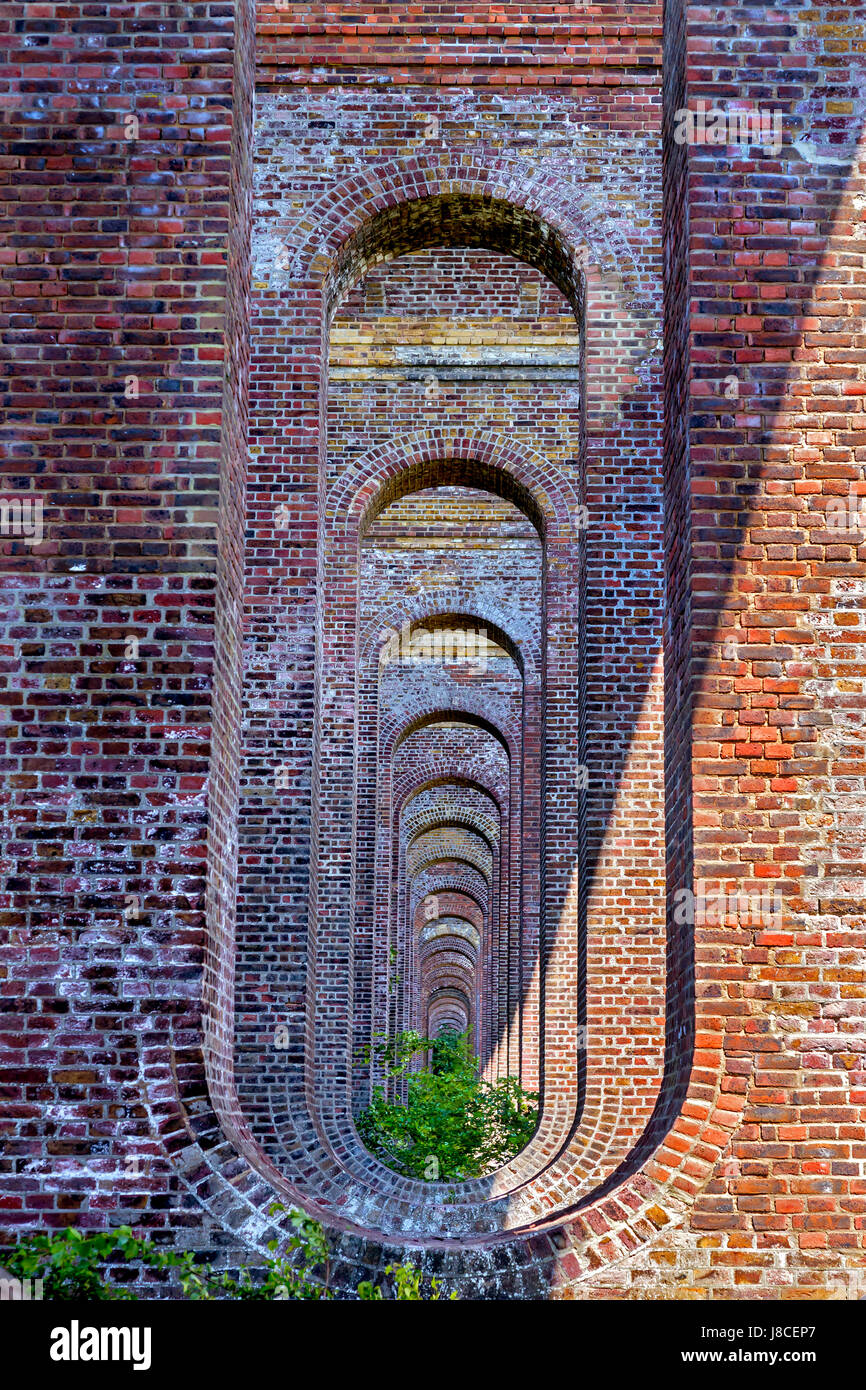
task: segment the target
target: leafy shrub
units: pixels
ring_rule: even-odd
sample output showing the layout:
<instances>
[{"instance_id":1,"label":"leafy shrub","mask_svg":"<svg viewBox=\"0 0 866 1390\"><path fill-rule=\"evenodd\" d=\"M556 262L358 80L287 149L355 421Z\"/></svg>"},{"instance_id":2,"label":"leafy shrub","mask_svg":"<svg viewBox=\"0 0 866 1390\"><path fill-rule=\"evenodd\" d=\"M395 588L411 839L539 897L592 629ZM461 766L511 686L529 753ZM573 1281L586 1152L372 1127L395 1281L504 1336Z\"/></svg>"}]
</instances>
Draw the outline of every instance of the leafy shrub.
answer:
<instances>
[{"instance_id":1,"label":"leafy shrub","mask_svg":"<svg viewBox=\"0 0 866 1390\"><path fill-rule=\"evenodd\" d=\"M25 1237L14 1246L0 1248L0 1262L18 1280L43 1279L43 1298L62 1301L85 1300L91 1301L134 1300L138 1297L128 1287L109 1284L101 1272L105 1266L119 1260L138 1260L152 1267L163 1268L181 1264L183 1256L159 1249L150 1240L137 1238L129 1227L123 1226L114 1231L86 1235L80 1229L72 1227L46 1233L40 1232Z\"/></svg>"},{"instance_id":2,"label":"leafy shrub","mask_svg":"<svg viewBox=\"0 0 866 1390\"><path fill-rule=\"evenodd\" d=\"M400 1301L422 1301L426 1298L422 1290L421 1274L413 1264L387 1265L385 1272L393 1281L394 1299ZM382 1301L384 1296L381 1286L366 1281L359 1284L357 1290L359 1299L363 1301ZM442 1300L441 1281L434 1277L430 1279L431 1292L428 1301ZM457 1300L458 1295L455 1289L449 1294L449 1301Z\"/></svg>"},{"instance_id":3,"label":"leafy shrub","mask_svg":"<svg viewBox=\"0 0 866 1390\"><path fill-rule=\"evenodd\" d=\"M519 1152L530 1140L537 1124L537 1094L524 1091L512 1076L491 1083L480 1080L478 1059L472 1055L470 1036L448 1031L432 1041L414 1032L401 1032L394 1041L380 1040L373 1048L391 1079L405 1084L406 1101L386 1101L383 1086L375 1087L369 1107L357 1117L358 1131L367 1148L391 1168L405 1176L425 1180L456 1181L484 1175ZM412 1070L416 1058L430 1056L430 1066Z\"/></svg>"},{"instance_id":4,"label":"leafy shrub","mask_svg":"<svg viewBox=\"0 0 866 1390\"><path fill-rule=\"evenodd\" d=\"M216 1299L253 1300L320 1300L334 1297L329 1288L330 1258L326 1236L320 1224L297 1209L293 1209L288 1213L295 1232L280 1254L278 1240L267 1242L272 1257L265 1262L265 1276L258 1282L254 1282L248 1269L241 1270L237 1280L225 1272L216 1276L208 1263L196 1263L193 1252L185 1252L180 1258L182 1287L186 1298L195 1301L208 1301ZM282 1205L274 1204L268 1212L272 1216L286 1212ZM318 1280L311 1278L312 1270L322 1269L322 1278ZM289 1259L290 1252L298 1252L298 1260Z\"/></svg>"}]
</instances>

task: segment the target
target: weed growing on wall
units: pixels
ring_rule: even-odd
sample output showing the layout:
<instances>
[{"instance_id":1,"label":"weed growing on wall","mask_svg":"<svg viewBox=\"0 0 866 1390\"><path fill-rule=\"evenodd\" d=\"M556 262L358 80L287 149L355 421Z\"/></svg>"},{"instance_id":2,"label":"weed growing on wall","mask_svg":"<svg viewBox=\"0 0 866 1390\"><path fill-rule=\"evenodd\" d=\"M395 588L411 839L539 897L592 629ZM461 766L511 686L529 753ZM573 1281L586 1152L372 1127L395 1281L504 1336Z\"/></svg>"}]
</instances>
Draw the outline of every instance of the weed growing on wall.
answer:
<instances>
[{"instance_id":1,"label":"weed growing on wall","mask_svg":"<svg viewBox=\"0 0 866 1390\"><path fill-rule=\"evenodd\" d=\"M128 1286L111 1282L109 1268L121 1261L134 1261L154 1269L177 1268L184 1299L192 1301L235 1300L241 1301L332 1300L330 1247L321 1224L294 1208L287 1213L294 1232L284 1243L274 1239L268 1245L271 1255L260 1269L241 1268L237 1277L226 1271L216 1273L208 1262L197 1262L193 1251L173 1252L156 1246L150 1239L136 1237L130 1227L87 1235L77 1228L30 1234L1 1252L5 1269L20 1281L33 1280L41 1298L60 1301L137 1301L140 1295ZM445 1297L439 1280L427 1281L413 1264L386 1265L384 1285L365 1280L357 1285L356 1297L361 1301L437 1301ZM270 1207L270 1216L287 1214L281 1203ZM453 1290L447 1297L453 1301L459 1296Z\"/></svg>"}]
</instances>

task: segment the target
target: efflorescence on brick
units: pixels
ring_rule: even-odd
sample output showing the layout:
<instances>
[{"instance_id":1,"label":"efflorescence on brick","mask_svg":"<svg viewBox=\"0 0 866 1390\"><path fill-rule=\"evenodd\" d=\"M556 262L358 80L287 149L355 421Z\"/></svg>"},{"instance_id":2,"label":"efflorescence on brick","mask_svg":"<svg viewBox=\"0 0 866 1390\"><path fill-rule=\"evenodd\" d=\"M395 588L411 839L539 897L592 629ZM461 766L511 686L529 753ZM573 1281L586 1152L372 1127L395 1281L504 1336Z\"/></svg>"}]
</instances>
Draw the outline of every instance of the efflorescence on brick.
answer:
<instances>
[{"instance_id":1,"label":"efflorescence on brick","mask_svg":"<svg viewBox=\"0 0 866 1390\"><path fill-rule=\"evenodd\" d=\"M274 1196L306 1206L329 1227L340 1289L404 1253L472 1297L753 1298L844 1296L863 1263L864 1162L862 816L862 310L865 188L857 151L866 102L861 38L839 9L713 11L672 1L659 5L456 7L293 8L221 3L156 17L140 7L7 5L0 20L11 54L1 77L8 240L0 259L6 424L3 504L4 700L3 1229L125 1222L233 1265L263 1258ZM494 1175L450 1189L402 1180L364 1151L352 1122L377 1074L363 1060L372 1030L472 1025L487 1077L513 1073L545 1096L541 1126L527 1150ZM782 146L677 144L682 109L733 103L767 110ZM733 889L727 917L677 912L683 890ZM770 887L783 906L766 922L740 909Z\"/></svg>"}]
</instances>

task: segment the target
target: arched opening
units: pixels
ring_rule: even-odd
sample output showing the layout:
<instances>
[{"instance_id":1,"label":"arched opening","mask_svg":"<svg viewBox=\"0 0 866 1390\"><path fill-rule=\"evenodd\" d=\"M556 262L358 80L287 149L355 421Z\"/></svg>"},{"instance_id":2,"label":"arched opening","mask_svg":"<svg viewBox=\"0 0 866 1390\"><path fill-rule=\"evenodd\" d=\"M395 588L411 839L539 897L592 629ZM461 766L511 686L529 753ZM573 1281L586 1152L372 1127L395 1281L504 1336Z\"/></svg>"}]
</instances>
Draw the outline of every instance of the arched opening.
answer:
<instances>
[{"instance_id":1,"label":"arched opening","mask_svg":"<svg viewBox=\"0 0 866 1390\"><path fill-rule=\"evenodd\" d=\"M424 1031L422 964L413 929L413 901L423 880L435 894L449 873L470 874L485 902L484 945L469 992L471 1038L485 1075L494 1078L512 1072L532 1088L538 1083L538 994L526 988L537 972L540 830L537 797L541 784L537 660L524 660L523 647L536 654L542 641L543 544L535 526L515 503L486 489L461 486L459 462L446 459L416 475L417 491L405 491L411 480L402 474L367 513L359 557L359 649L369 654L360 666L357 692L359 727L371 735L359 738L356 820L359 845L376 842L375 862L358 855L356 870L355 947L355 1105L362 1104L376 1073L362 1067L372 1034ZM417 779L434 756L446 768L475 780L488 776L493 757L502 781L501 802L453 779L397 808L392 787ZM446 611L459 595L461 612Z\"/></svg>"},{"instance_id":2,"label":"arched opening","mask_svg":"<svg viewBox=\"0 0 866 1390\"><path fill-rule=\"evenodd\" d=\"M657 941L605 937L604 902L593 904L593 956L587 954L586 837L597 832L583 802L586 743L582 587L586 424L584 287L582 242L534 211L470 192L416 198L408 189L400 214L380 205L344 236L330 212L283 307L312 329L292 368L292 394L311 403L312 363L321 367L317 410L305 418L304 440L318 444L317 505L294 519L306 535L315 524L318 550L314 602L285 616L305 655L289 669L285 695L275 689L282 640L268 624L279 576L265 539L250 578L250 685L268 712L247 741L236 991L236 1050L241 1108L259 1146L301 1194L363 1230L416 1230L421 1238L511 1231L597 1184L626 1158L652 1108L644 1041L628 1041L635 1006L658 1014L660 979L632 972L632 963L657 959ZM445 1001L478 1032L490 1075L537 1075L543 1110L537 1132L522 1154L482 1181L449 1187L447 1197L398 1179L362 1149L353 1120L367 1081L355 1064L376 1018L440 1028ZM493 579L476 564L474 600L467 595L466 571L431 565L416 575L405 556L435 544L446 511L492 525L508 558ZM387 322L370 330L360 287L381 272L398 278L370 293L370 302L403 315L417 265L445 264L420 335L398 342ZM518 296L504 359L493 352L483 320L514 287ZM259 782L311 734L312 758L271 792ZM498 673L492 684L458 668L468 652L452 644L468 617L478 633L470 655ZM364 619L365 578L393 580L394 597ZM287 472L265 506L289 510L295 483L308 498L308 476ZM443 334L441 307L451 292L450 321L467 307L471 324ZM410 677L421 664L436 668L436 688L421 693ZM604 1056L616 1044L618 1090L606 1094ZM263 911L246 909L245 883L270 892ZM283 415L267 427L291 426L285 457L298 457L294 417ZM431 910L453 925L421 941ZM388 991L393 947L406 984ZM642 843L624 872L643 875L647 854ZM517 582L532 552L537 583ZM437 804L410 805L421 790L437 792ZM279 1023L283 1051L264 1053ZM629 882L617 901L639 900ZM410 661L400 669L405 630Z\"/></svg>"},{"instance_id":3,"label":"arched opening","mask_svg":"<svg viewBox=\"0 0 866 1390\"><path fill-rule=\"evenodd\" d=\"M566 391L576 449L580 426L578 276L568 280L556 238L548 229L520 242L526 223L514 209L491 239L484 231L492 210L475 200L458 198L415 209L414 246L403 250L409 232L386 218L387 255L347 246L341 259L365 273L333 297L329 339L328 470L336 529L349 530L346 506L354 508L343 573L357 592L355 715L352 823L352 1108L357 1115L377 1086L391 1086L372 1043L441 1025L439 999L462 1000L459 1011L486 1080L511 1076L531 1092L542 1076L543 704L548 531L554 516L549 497L482 452L405 459L373 488L346 495L345 443L363 418L389 434L445 415L489 412L492 390L517 416L546 394L563 412ZM443 894L472 894L480 916L478 927L429 929ZM560 363L571 357L571 382L546 381L541 335ZM444 770L436 788L415 794L432 759ZM497 308L495 332L489 323L492 300ZM565 516L576 554L579 537ZM332 630L325 614L324 649ZM420 290L433 279L436 294Z\"/></svg>"}]
</instances>

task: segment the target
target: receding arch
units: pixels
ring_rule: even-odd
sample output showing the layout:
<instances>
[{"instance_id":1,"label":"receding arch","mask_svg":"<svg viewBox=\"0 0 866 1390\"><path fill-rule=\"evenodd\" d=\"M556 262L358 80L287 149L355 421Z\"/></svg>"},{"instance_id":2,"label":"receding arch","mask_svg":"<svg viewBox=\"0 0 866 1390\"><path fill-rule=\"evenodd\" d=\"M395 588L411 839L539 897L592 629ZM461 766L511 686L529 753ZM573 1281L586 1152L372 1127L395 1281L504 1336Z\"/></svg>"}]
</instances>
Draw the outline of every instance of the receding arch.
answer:
<instances>
[{"instance_id":1,"label":"receding arch","mask_svg":"<svg viewBox=\"0 0 866 1390\"><path fill-rule=\"evenodd\" d=\"M364 267L379 260L398 258L407 252L446 246L480 247L503 252L540 269L561 291L579 317L581 313L582 289L581 267L556 226L535 211L503 197L474 191L455 189L394 203L361 225L341 246L330 277L328 308L332 314L347 286L354 282Z\"/></svg>"},{"instance_id":2,"label":"receding arch","mask_svg":"<svg viewBox=\"0 0 866 1390\"><path fill-rule=\"evenodd\" d=\"M540 667L540 656L537 645L525 634L515 638L507 629L508 617L504 611L489 604L473 604L474 612L466 606L465 597L455 590L454 595L438 592L432 597L392 604L367 625L361 639L360 656L363 661L373 661L377 653L380 662L389 641L407 629L410 636L420 629L433 631L454 629L465 623L477 623L510 656L523 678L533 678Z\"/></svg>"},{"instance_id":3,"label":"receding arch","mask_svg":"<svg viewBox=\"0 0 866 1390\"><path fill-rule=\"evenodd\" d=\"M391 1218L389 1204L393 1199L393 1189L388 1187L388 1175L374 1168L354 1149L350 1126L341 1140L336 1114L327 1096L317 1095L314 1080L308 1076L302 1102L308 1107L306 1116L299 1110L298 1132L313 1129L324 1153L337 1156L322 1188L324 1205L327 1211L338 1189L345 1200L344 1209L360 1230L388 1229ZM571 611L567 605L579 597L578 573L579 559L569 572L570 559L578 556L578 536L568 533L572 515L570 503L561 508L557 500L549 509L555 526L551 529L547 508L542 507L540 513L544 520L544 536L550 556L560 568L555 568L545 600L553 598L552 611L555 622L562 622L562 629L557 632L556 659L568 663L569 635L564 615ZM326 680L318 695L316 717L317 739L326 727L329 739L336 732L335 742L330 745L341 759L349 742L352 717L352 697L350 688L341 681L331 684ZM496 1198L489 1200L491 1193L480 1184L464 1194L467 1202L487 1203L482 1223L485 1233L512 1228L512 1221L528 1221L525 1210L509 1212L507 1202L498 1200L505 1187L498 1185ZM537 1147L514 1170L519 1171L521 1182L537 1183L539 1190L544 1190L549 1176L551 1193L556 1191L556 1183L565 1180L566 1169L557 1169L554 1177L556 1142L548 1142L544 1161L539 1161ZM553 689L552 718L548 726L553 732L550 748L557 778L564 778L567 758L560 743L560 726L564 726L564 716L558 692ZM314 1012L317 977L315 968L318 924L328 922L328 918L317 912L311 922L309 959L311 966L307 984L308 1007ZM320 285L334 262L330 250L324 251L325 239L331 235L330 222L309 263L309 269L314 281ZM327 879L330 868L338 863L336 846L319 859L316 871L311 877L311 894L314 898L320 885L316 876ZM335 538L328 517L320 513L320 540L324 537L324 554L320 546L320 577L324 576L330 559L327 549ZM415 1219L410 1213L423 1211L425 1222L430 1216L430 1210L425 1203L425 1194L411 1191L407 1199L410 1223ZM328 656L329 673L335 669L340 676L345 668L342 651L335 649L333 667ZM575 504L579 495L579 487L570 480L559 480L563 482L562 496L572 490ZM449 450L451 440L439 438L432 450L439 455ZM365 203L364 217L375 219L379 214L372 199ZM340 954L339 941L322 938L325 956L332 946ZM345 815L346 805L342 797L333 803L336 815ZM323 783L314 779L313 796L322 799ZM438 1231L456 1231L460 1224L439 1223ZM515 1175L507 1173L497 1178L497 1184L508 1185ZM481 1229L470 1222L478 1219L476 1214L461 1232ZM504 457L511 441L505 440L500 457ZM598 1173L604 1173L604 1161L599 1159ZM543 485L540 490L548 500L553 488L545 492ZM548 1209L555 1207L558 1198L554 1195ZM435 1227L435 1216L431 1226L424 1226L424 1232ZM314 777L321 778L321 762ZM330 1039L325 1034L326 1055ZM394 189L398 188L399 178L395 175ZM335 212L334 227L340 221ZM366 1194L363 1200L357 1194L362 1191ZM291 1101L293 1106L298 1098L293 1095ZM550 1141L552 1135L549 1131L545 1140ZM567 238L563 237L563 245L569 245ZM355 530L356 538L360 533L360 527ZM331 512L331 519L340 513ZM310 437L316 432L311 428ZM312 819L318 825L315 814Z\"/></svg>"},{"instance_id":4,"label":"receding arch","mask_svg":"<svg viewBox=\"0 0 866 1390\"><path fill-rule=\"evenodd\" d=\"M580 535L581 521L579 484L555 464L516 439L487 430L463 426L413 432L392 439L360 456L334 483L326 496L325 511L344 536L362 537L365 530L391 501L434 486L468 486L492 493L514 503L530 519L543 541Z\"/></svg>"},{"instance_id":5,"label":"receding arch","mask_svg":"<svg viewBox=\"0 0 866 1390\"><path fill-rule=\"evenodd\" d=\"M447 831L453 829L465 830L471 832L472 836L483 842L486 849L491 855L494 851L495 845L494 841L477 822L467 817L461 817L457 812L450 812L442 819L416 829L407 836L405 844L407 850L412 849L423 838L439 831Z\"/></svg>"},{"instance_id":6,"label":"receding arch","mask_svg":"<svg viewBox=\"0 0 866 1390\"><path fill-rule=\"evenodd\" d=\"M499 726L475 711L456 707L452 709L434 709L419 715L393 736L392 747L396 751L405 740L420 730L439 724L459 724L481 729L497 741L507 753L511 752L507 737Z\"/></svg>"}]
</instances>

